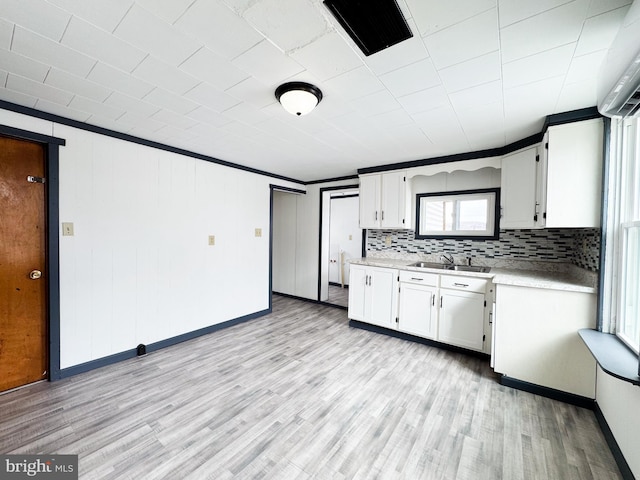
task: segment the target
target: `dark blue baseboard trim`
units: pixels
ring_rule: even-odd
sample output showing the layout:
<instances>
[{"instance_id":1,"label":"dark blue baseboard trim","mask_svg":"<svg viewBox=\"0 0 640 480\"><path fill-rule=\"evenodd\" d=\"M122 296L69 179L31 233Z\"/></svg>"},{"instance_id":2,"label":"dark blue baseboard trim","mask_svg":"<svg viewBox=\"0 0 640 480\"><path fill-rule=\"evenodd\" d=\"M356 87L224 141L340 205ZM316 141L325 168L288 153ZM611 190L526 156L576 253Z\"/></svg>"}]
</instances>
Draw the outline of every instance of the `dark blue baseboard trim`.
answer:
<instances>
[{"instance_id":1,"label":"dark blue baseboard trim","mask_svg":"<svg viewBox=\"0 0 640 480\"><path fill-rule=\"evenodd\" d=\"M594 412L601 430L618 466L619 469L624 480L635 480L635 478L607 422L602 411L596 402L595 405Z\"/></svg>"},{"instance_id":2,"label":"dark blue baseboard trim","mask_svg":"<svg viewBox=\"0 0 640 480\"><path fill-rule=\"evenodd\" d=\"M349 324L350 327L356 328L382 334L389 336L430 346L458 353L462 353L485 360L489 360L489 355L479 352L455 346L416 336L402 332L350 319Z\"/></svg>"},{"instance_id":3,"label":"dark blue baseboard trim","mask_svg":"<svg viewBox=\"0 0 640 480\"><path fill-rule=\"evenodd\" d=\"M270 308L200 329L173 337L150 344L146 346L147 353L153 352L186 341L255 319L271 313ZM70 377L75 375L120 362L137 356L137 348L132 349L63 369L59 373L59 379Z\"/></svg>"},{"instance_id":4,"label":"dark blue baseboard trim","mask_svg":"<svg viewBox=\"0 0 640 480\"><path fill-rule=\"evenodd\" d=\"M548 398L560 401L580 407L592 410L595 410L595 400L590 398L565 392L555 389L534 384L502 375L500 379L500 384L506 386L531 393Z\"/></svg>"}]
</instances>

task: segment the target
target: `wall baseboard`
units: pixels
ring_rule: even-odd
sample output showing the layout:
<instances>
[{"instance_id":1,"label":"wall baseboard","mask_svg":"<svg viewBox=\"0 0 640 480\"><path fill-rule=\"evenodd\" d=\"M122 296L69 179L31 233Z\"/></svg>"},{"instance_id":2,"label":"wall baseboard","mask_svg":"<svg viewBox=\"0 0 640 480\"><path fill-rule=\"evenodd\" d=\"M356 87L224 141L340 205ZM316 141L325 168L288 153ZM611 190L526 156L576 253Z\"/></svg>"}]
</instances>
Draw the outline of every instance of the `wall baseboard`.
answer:
<instances>
[{"instance_id":1,"label":"wall baseboard","mask_svg":"<svg viewBox=\"0 0 640 480\"><path fill-rule=\"evenodd\" d=\"M603 413L596 402L594 406L594 413L608 446L612 453L624 480L636 480L616 440L614 435L609 426Z\"/></svg>"},{"instance_id":2,"label":"wall baseboard","mask_svg":"<svg viewBox=\"0 0 640 480\"><path fill-rule=\"evenodd\" d=\"M595 400L590 398L539 385L502 375L500 379L500 384L506 386L531 393L548 398L591 410L595 410Z\"/></svg>"},{"instance_id":3,"label":"wall baseboard","mask_svg":"<svg viewBox=\"0 0 640 480\"><path fill-rule=\"evenodd\" d=\"M242 323L252 320L271 313L271 308L233 319L227 321L173 337L146 345L146 354L174 345ZM133 348L128 350L94 360L62 369L59 372L55 379L50 380L57 380L69 377L123 361L137 356L137 348Z\"/></svg>"}]
</instances>

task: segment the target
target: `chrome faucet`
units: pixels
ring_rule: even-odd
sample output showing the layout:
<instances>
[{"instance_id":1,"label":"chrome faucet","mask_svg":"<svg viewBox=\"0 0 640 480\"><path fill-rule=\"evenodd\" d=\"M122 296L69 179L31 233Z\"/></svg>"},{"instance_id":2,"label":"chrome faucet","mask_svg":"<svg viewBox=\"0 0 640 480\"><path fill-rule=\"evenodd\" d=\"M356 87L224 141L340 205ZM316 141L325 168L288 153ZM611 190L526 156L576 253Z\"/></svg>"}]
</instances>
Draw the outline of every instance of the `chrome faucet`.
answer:
<instances>
[{"instance_id":1,"label":"chrome faucet","mask_svg":"<svg viewBox=\"0 0 640 480\"><path fill-rule=\"evenodd\" d=\"M444 264L454 265L454 260L451 254L446 253L442 253L440 257Z\"/></svg>"}]
</instances>

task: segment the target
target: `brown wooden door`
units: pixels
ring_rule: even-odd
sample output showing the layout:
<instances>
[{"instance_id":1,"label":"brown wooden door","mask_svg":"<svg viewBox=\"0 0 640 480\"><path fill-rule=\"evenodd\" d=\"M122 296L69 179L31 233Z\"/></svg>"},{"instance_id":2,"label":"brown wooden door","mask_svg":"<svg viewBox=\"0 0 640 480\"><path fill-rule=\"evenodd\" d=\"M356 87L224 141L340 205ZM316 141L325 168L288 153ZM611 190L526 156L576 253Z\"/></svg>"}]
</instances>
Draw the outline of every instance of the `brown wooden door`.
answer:
<instances>
[{"instance_id":1,"label":"brown wooden door","mask_svg":"<svg viewBox=\"0 0 640 480\"><path fill-rule=\"evenodd\" d=\"M27 176L44 177L45 167L44 149L42 145L25 141L0 137L0 392L46 378L48 369L47 334L45 215L45 184L28 182ZM43 275L33 280L29 275L36 276L38 271Z\"/></svg>"}]
</instances>

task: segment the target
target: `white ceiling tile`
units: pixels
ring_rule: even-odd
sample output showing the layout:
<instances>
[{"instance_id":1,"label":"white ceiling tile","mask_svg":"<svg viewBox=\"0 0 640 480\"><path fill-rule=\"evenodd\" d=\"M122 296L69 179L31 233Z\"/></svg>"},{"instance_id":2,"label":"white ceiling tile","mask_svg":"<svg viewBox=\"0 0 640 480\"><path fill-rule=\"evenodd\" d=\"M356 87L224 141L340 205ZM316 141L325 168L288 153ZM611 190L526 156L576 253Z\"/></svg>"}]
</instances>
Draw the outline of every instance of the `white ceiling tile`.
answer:
<instances>
[{"instance_id":1,"label":"white ceiling tile","mask_svg":"<svg viewBox=\"0 0 640 480\"><path fill-rule=\"evenodd\" d=\"M304 46L329 31L329 26L319 8L323 8L320 4L312 3L308 0L261 0L245 10L242 16L260 32L283 51L287 52Z\"/></svg>"},{"instance_id":2,"label":"white ceiling tile","mask_svg":"<svg viewBox=\"0 0 640 480\"><path fill-rule=\"evenodd\" d=\"M419 29L420 35L424 36L461 22L488 10L496 7L496 0L459 0L455 2L444 2L440 0L407 0L408 5L414 19Z\"/></svg>"},{"instance_id":3,"label":"white ceiling tile","mask_svg":"<svg viewBox=\"0 0 640 480\"><path fill-rule=\"evenodd\" d=\"M91 81L62 71L52 67L46 77L45 84L95 100L102 103L111 93L111 90L104 87Z\"/></svg>"},{"instance_id":4,"label":"white ceiling tile","mask_svg":"<svg viewBox=\"0 0 640 480\"><path fill-rule=\"evenodd\" d=\"M497 28L497 9L492 9L423 38L435 66L438 70L498 50L499 46L499 38Z\"/></svg>"},{"instance_id":5,"label":"white ceiling tile","mask_svg":"<svg viewBox=\"0 0 640 480\"><path fill-rule=\"evenodd\" d=\"M393 129L407 125L415 124L412 118L402 107L391 111L376 115L370 118L371 121L382 128Z\"/></svg>"},{"instance_id":6,"label":"white ceiling tile","mask_svg":"<svg viewBox=\"0 0 640 480\"><path fill-rule=\"evenodd\" d=\"M576 43L572 43L563 46L532 55L511 62L503 64L503 82L506 89L525 84L534 82L548 78L566 74L576 47Z\"/></svg>"},{"instance_id":7,"label":"white ceiling tile","mask_svg":"<svg viewBox=\"0 0 640 480\"><path fill-rule=\"evenodd\" d=\"M326 90L332 93L341 99L347 101L362 97L381 90L385 88L378 78L370 72L367 68L363 66L340 75L324 82L322 90Z\"/></svg>"},{"instance_id":8,"label":"white ceiling tile","mask_svg":"<svg viewBox=\"0 0 640 480\"><path fill-rule=\"evenodd\" d=\"M152 119L166 124L174 126L181 129L188 129L195 126L198 122L191 118L163 109L158 111L151 116Z\"/></svg>"},{"instance_id":9,"label":"white ceiling tile","mask_svg":"<svg viewBox=\"0 0 640 480\"><path fill-rule=\"evenodd\" d=\"M340 74L358 67L362 65L362 60L342 38L342 37L335 32L331 32L319 38L302 48L292 52L291 57L314 75L321 81L326 80Z\"/></svg>"},{"instance_id":10,"label":"white ceiling tile","mask_svg":"<svg viewBox=\"0 0 640 480\"><path fill-rule=\"evenodd\" d=\"M597 82L593 77L585 80L564 85L561 91L555 108L551 113L559 113L582 108L586 105L597 105Z\"/></svg>"},{"instance_id":11,"label":"white ceiling tile","mask_svg":"<svg viewBox=\"0 0 640 480\"><path fill-rule=\"evenodd\" d=\"M498 0L500 27L504 27L555 8L565 4L570 3L575 0L538 0L534 1L528 0Z\"/></svg>"},{"instance_id":12,"label":"white ceiling tile","mask_svg":"<svg viewBox=\"0 0 640 480\"><path fill-rule=\"evenodd\" d=\"M273 118L272 117L264 113L264 111L246 103L240 103L224 111L224 115L237 121L249 125L254 125Z\"/></svg>"},{"instance_id":13,"label":"white ceiling tile","mask_svg":"<svg viewBox=\"0 0 640 480\"><path fill-rule=\"evenodd\" d=\"M156 87L151 84L134 77L130 74L117 69L102 63L98 62L88 75L87 78L95 82L136 98L142 98Z\"/></svg>"},{"instance_id":14,"label":"white ceiling tile","mask_svg":"<svg viewBox=\"0 0 640 480\"><path fill-rule=\"evenodd\" d=\"M244 123L236 121L231 122L221 127L221 131L222 130L240 137L251 139L263 134L261 131Z\"/></svg>"},{"instance_id":15,"label":"white ceiling tile","mask_svg":"<svg viewBox=\"0 0 640 480\"><path fill-rule=\"evenodd\" d=\"M154 85L157 85L167 90L180 95L195 87L200 81L177 68L169 65L151 56L147 56L133 72L134 76Z\"/></svg>"},{"instance_id":16,"label":"white ceiling tile","mask_svg":"<svg viewBox=\"0 0 640 480\"><path fill-rule=\"evenodd\" d=\"M424 132L431 142L437 145L445 145L450 142L455 144L465 152L467 141L463 131L453 109L449 106L443 107L427 111L414 115L413 118L416 123Z\"/></svg>"},{"instance_id":17,"label":"white ceiling tile","mask_svg":"<svg viewBox=\"0 0 640 480\"><path fill-rule=\"evenodd\" d=\"M5 101L29 107L34 108L38 100L38 98L18 92L5 88L0 88L0 98Z\"/></svg>"},{"instance_id":18,"label":"white ceiling tile","mask_svg":"<svg viewBox=\"0 0 640 480\"><path fill-rule=\"evenodd\" d=\"M422 39L419 35L415 34L412 38L406 40L383 50L367 57L364 60L371 70L379 75L398 69L406 65L414 63L424 59L429 56ZM410 28L415 32L412 21L409 21Z\"/></svg>"},{"instance_id":19,"label":"white ceiling tile","mask_svg":"<svg viewBox=\"0 0 640 480\"><path fill-rule=\"evenodd\" d=\"M564 81L564 76L559 76L504 90L504 99L505 117L507 121L511 118L519 118L523 115L528 115L536 119L544 116L553 111L554 109Z\"/></svg>"},{"instance_id":20,"label":"white ceiling tile","mask_svg":"<svg viewBox=\"0 0 640 480\"><path fill-rule=\"evenodd\" d=\"M134 5L125 16L114 32L116 36L167 63L173 66L178 65L200 48L200 44L173 28L168 24L141 7Z\"/></svg>"},{"instance_id":21,"label":"white ceiling tile","mask_svg":"<svg viewBox=\"0 0 640 480\"><path fill-rule=\"evenodd\" d=\"M2 69L10 71L21 76L29 78L36 81L43 82L46 75L49 69L49 67L39 62L33 60L28 57L9 51L0 48L0 66Z\"/></svg>"},{"instance_id":22,"label":"white ceiling tile","mask_svg":"<svg viewBox=\"0 0 640 480\"><path fill-rule=\"evenodd\" d=\"M355 110L366 116L371 116L386 113L400 108L400 105L393 95L388 90L382 90L372 94L352 101L350 106Z\"/></svg>"},{"instance_id":23,"label":"white ceiling tile","mask_svg":"<svg viewBox=\"0 0 640 480\"><path fill-rule=\"evenodd\" d=\"M105 104L121 110L126 111L140 117L145 118L150 116L157 112L161 108L136 98L117 92L113 92L104 102Z\"/></svg>"},{"instance_id":24,"label":"white ceiling tile","mask_svg":"<svg viewBox=\"0 0 640 480\"><path fill-rule=\"evenodd\" d=\"M13 34L14 23L10 22L0 19L0 49L10 50L10 47Z\"/></svg>"},{"instance_id":25,"label":"white ceiling tile","mask_svg":"<svg viewBox=\"0 0 640 480\"><path fill-rule=\"evenodd\" d=\"M275 96L271 89L266 86L253 77L248 77L248 78L228 89L224 92L238 99L249 103L259 108L263 108L276 102Z\"/></svg>"},{"instance_id":26,"label":"white ceiling tile","mask_svg":"<svg viewBox=\"0 0 640 480\"><path fill-rule=\"evenodd\" d=\"M195 109L200 105L184 97L176 95L168 91L158 88L157 88L144 97L145 101L154 105L182 114L186 114Z\"/></svg>"},{"instance_id":27,"label":"white ceiling tile","mask_svg":"<svg viewBox=\"0 0 640 480\"><path fill-rule=\"evenodd\" d=\"M117 68L129 72L135 68L146 56L144 52L83 20L73 17L62 39L61 43L69 47Z\"/></svg>"},{"instance_id":28,"label":"white ceiling tile","mask_svg":"<svg viewBox=\"0 0 640 480\"><path fill-rule=\"evenodd\" d=\"M195 0L136 0L136 3L163 20L169 24L173 24L177 19L181 17L184 13Z\"/></svg>"},{"instance_id":29,"label":"white ceiling tile","mask_svg":"<svg viewBox=\"0 0 640 480\"><path fill-rule=\"evenodd\" d=\"M36 110L42 111L74 120L82 122L86 122L91 115L88 113L72 109L68 107L41 99L39 99L35 106Z\"/></svg>"},{"instance_id":30,"label":"white ceiling tile","mask_svg":"<svg viewBox=\"0 0 640 480\"><path fill-rule=\"evenodd\" d=\"M55 41L59 41L69 21L70 17L69 13L49 3L39 0L2 0L1 11L2 17L14 23Z\"/></svg>"},{"instance_id":31,"label":"white ceiling tile","mask_svg":"<svg viewBox=\"0 0 640 480\"><path fill-rule=\"evenodd\" d=\"M189 130L195 133L202 137L205 137L209 139L214 139L219 138L226 135L228 133L221 128L218 128L209 124L203 123L199 123ZM227 119L227 123L231 122Z\"/></svg>"},{"instance_id":32,"label":"white ceiling tile","mask_svg":"<svg viewBox=\"0 0 640 480\"><path fill-rule=\"evenodd\" d=\"M630 6L633 2L633 0L591 0L587 14L587 17L595 16L625 6Z\"/></svg>"},{"instance_id":33,"label":"white ceiling tile","mask_svg":"<svg viewBox=\"0 0 640 480\"><path fill-rule=\"evenodd\" d=\"M496 51L443 69L438 72L443 84L448 92L455 92L500 79L501 77L501 71L500 54Z\"/></svg>"},{"instance_id":34,"label":"white ceiling tile","mask_svg":"<svg viewBox=\"0 0 640 480\"><path fill-rule=\"evenodd\" d=\"M490 139L494 142L493 146L498 147L504 145L504 135L503 131L504 119L504 110L502 101L478 106L471 106L467 108L456 111L460 123L468 139L474 138L474 142L478 142L481 138ZM489 124L493 128L486 128Z\"/></svg>"},{"instance_id":35,"label":"white ceiling tile","mask_svg":"<svg viewBox=\"0 0 640 480\"><path fill-rule=\"evenodd\" d=\"M458 113L465 110L494 104L502 101L503 89L503 85L501 81L494 81L466 89L450 94L450 100L456 112Z\"/></svg>"},{"instance_id":36,"label":"white ceiling tile","mask_svg":"<svg viewBox=\"0 0 640 480\"><path fill-rule=\"evenodd\" d=\"M623 20L628 10L628 5L624 7L590 18L585 21L575 54L577 56L583 55L594 52L599 50L608 49L616 35Z\"/></svg>"},{"instance_id":37,"label":"white ceiling tile","mask_svg":"<svg viewBox=\"0 0 640 480\"><path fill-rule=\"evenodd\" d=\"M593 78L593 73L598 71L606 55L607 50L601 50L585 55L573 57L566 76L565 84L579 82Z\"/></svg>"},{"instance_id":38,"label":"white ceiling tile","mask_svg":"<svg viewBox=\"0 0 640 480\"><path fill-rule=\"evenodd\" d=\"M187 92L184 96L198 104L219 112L226 110L241 102L234 97L227 94L203 82Z\"/></svg>"},{"instance_id":39,"label":"white ceiling tile","mask_svg":"<svg viewBox=\"0 0 640 480\"><path fill-rule=\"evenodd\" d=\"M235 67L205 47L204 46L178 67L193 76L204 80L215 87L221 90L225 90L239 83L248 77L247 73Z\"/></svg>"},{"instance_id":40,"label":"white ceiling tile","mask_svg":"<svg viewBox=\"0 0 640 480\"><path fill-rule=\"evenodd\" d=\"M47 0L47 2L56 5L77 17L81 18L98 27L109 32L112 32L133 4L133 0L110 0L106 2L103 0Z\"/></svg>"},{"instance_id":41,"label":"white ceiling tile","mask_svg":"<svg viewBox=\"0 0 640 480\"><path fill-rule=\"evenodd\" d=\"M397 98L399 102L407 113L414 114L433 109L445 106L450 106L450 101L445 89L441 85L427 89L405 96Z\"/></svg>"},{"instance_id":42,"label":"white ceiling tile","mask_svg":"<svg viewBox=\"0 0 640 480\"><path fill-rule=\"evenodd\" d=\"M94 116L98 116L107 119L115 120L126 112L124 109L114 107L79 96L75 96L69 104L69 107L81 111L87 112Z\"/></svg>"},{"instance_id":43,"label":"white ceiling tile","mask_svg":"<svg viewBox=\"0 0 640 480\"><path fill-rule=\"evenodd\" d=\"M113 118L103 117L99 115L92 115L87 121L87 123L110 130L125 133L132 133L131 131L127 132L123 132L123 125L115 121ZM145 131L135 135L141 138L148 138L143 134L149 131Z\"/></svg>"},{"instance_id":44,"label":"white ceiling tile","mask_svg":"<svg viewBox=\"0 0 640 480\"><path fill-rule=\"evenodd\" d=\"M227 117L220 113L210 109L203 106L200 106L186 115L200 122L203 122L215 127L218 127L230 122L231 120Z\"/></svg>"},{"instance_id":45,"label":"white ceiling tile","mask_svg":"<svg viewBox=\"0 0 640 480\"><path fill-rule=\"evenodd\" d=\"M380 76L380 79L389 90L392 93L396 96L401 96L410 94L427 88L434 87L440 84L440 79L430 59L428 58Z\"/></svg>"},{"instance_id":46,"label":"white ceiling tile","mask_svg":"<svg viewBox=\"0 0 640 480\"><path fill-rule=\"evenodd\" d=\"M241 14L251 6L257 0L223 0L221 1L231 9L238 14Z\"/></svg>"},{"instance_id":47,"label":"white ceiling tile","mask_svg":"<svg viewBox=\"0 0 640 480\"><path fill-rule=\"evenodd\" d=\"M72 49L29 31L16 26L11 50L43 63L47 65L51 65L79 76L84 77L87 75L95 63L95 59L89 57Z\"/></svg>"},{"instance_id":48,"label":"white ceiling tile","mask_svg":"<svg viewBox=\"0 0 640 480\"><path fill-rule=\"evenodd\" d=\"M73 97L73 94L30 79L9 73L6 82L6 88L13 90L20 93L38 98L40 98L63 105L67 105Z\"/></svg>"},{"instance_id":49,"label":"white ceiling tile","mask_svg":"<svg viewBox=\"0 0 640 480\"><path fill-rule=\"evenodd\" d=\"M264 40L244 53L234 59L231 63L238 68L243 70L257 79L267 85L274 85L304 70L298 63L285 55L268 41Z\"/></svg>"},{"instance_id":50,"label":"white ceiling tile","mask_svg":"<svg viewBox=\"0 0 640 480\"><path fill-rule=\"evenodd\" d=\"M203 43L211 50L225 59L232 59L245 52L265 38L226 6L209 0L197 0L175 24L176 28Z\"/></svg>"},{"instance_id":51,"label":"white ceiling tile","mask_svg":"<svg viewBox=\"0 0 640 480\"><path fill-rule=\"evenodd\" d=\"M563 45L575 42L578 40L582 27L587 6L584 1L576 0L572 2L529 18L501 29L502 62L508 62Z\"/></svg>"}]
</instances>

